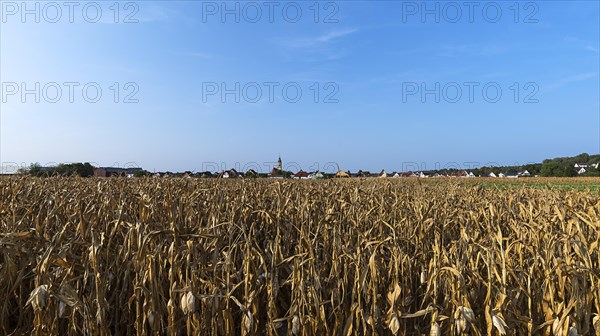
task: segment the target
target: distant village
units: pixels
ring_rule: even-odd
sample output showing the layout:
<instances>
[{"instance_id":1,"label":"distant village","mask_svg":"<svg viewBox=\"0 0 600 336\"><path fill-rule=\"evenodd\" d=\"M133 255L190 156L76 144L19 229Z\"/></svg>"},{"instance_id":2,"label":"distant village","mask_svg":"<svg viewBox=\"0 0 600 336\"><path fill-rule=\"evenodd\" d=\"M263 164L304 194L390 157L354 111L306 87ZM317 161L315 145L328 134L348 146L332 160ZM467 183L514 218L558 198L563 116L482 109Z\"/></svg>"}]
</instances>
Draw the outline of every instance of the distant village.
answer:
<instances>
[{"instance_id":1,"label":"distant village","mask_svg":"<svg viewBox=\"0 0 600 336\"><path fill-rule=\"evenodd\" d=\"M94 168L94 177L102 177L121 176L134 177L142 175L151 175L155 177L212 178L263 178L282 179L286 178L297 179L352 178L395 178L408 177L431 178L456 177L477 177L508 178L531 177L531 173L527 170L498 172L499 173L492 172L485 174L475 175L472 171L456 169L451 169L444 171L422 171L398 172L394 171L389 173L384 170L378 173L374 173L360 170L356 172L346 171L340 169L335 173L327 173L318 171L308 172L301 170L294 172L284 170L281 158L279 157L276 167L273 167L271 171L267 173L259 173L252 169L245 172L241 172L233 169L217 172L203 171L205 172L194 172L188 171L181 173L161 172L142 174L145 171L141 168L124 168L104 167Z\"/></svg>"},{"instance_id":2,"label":"distant village","mask_svg":"<svg viewBox=\"0 0 600 336\"><path fill-rule=\"evenodd\" d=\"M430 178L443 178L447 177L470 178L476 177L485 178L522 178L540 176L559 176L563 177L576 176L600 176L600 155L590 155L583 153L574 157L564 157L545 160L541 163L533 163L519 166L491 167L482 167L464 170L457 168L442 169L425 171L390 171L382 170L376 173L360 170L353 172L341 169L337 164L337 172L306 171L302 170L294 171L285 170L280 156L275 166L268 172L260 172L250 169L244 172L233 169L214 172L210 171L195 172L191 171L179 172L150 172L140 167L121 168L117 167L96 167L88 163L65 163L49 167L44 167L36 163L7 172L0 172L1 176L14 175L49 176L68 176L95 177L102 178L119 176L130 177L146 177L151 176L159 178L175 177L180 178L261 178L284 179L315 179L338 178L402 178L407 177Z\"/></svg>"}]
</instances>

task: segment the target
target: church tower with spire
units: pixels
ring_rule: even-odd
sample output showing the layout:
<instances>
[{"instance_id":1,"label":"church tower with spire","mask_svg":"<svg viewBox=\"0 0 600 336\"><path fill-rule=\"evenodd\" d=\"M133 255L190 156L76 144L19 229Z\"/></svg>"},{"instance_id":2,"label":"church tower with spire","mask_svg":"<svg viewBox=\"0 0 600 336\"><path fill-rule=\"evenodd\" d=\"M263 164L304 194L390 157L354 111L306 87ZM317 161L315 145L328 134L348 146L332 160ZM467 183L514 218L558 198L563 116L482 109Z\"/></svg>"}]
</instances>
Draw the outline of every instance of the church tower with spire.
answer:
<instances>
[{"instance_id":1,"label":"church tower with spire","mask_svg":"<svg viewBox=\"0 0 600 336\"><path fill-rule=\"evenodd\" d=\"M282 165L282 161L280 155L277 162L277 167L273 167L270 175L273 177L283 177L284 173L283 172Z\"/></svg>"}]
</instances>

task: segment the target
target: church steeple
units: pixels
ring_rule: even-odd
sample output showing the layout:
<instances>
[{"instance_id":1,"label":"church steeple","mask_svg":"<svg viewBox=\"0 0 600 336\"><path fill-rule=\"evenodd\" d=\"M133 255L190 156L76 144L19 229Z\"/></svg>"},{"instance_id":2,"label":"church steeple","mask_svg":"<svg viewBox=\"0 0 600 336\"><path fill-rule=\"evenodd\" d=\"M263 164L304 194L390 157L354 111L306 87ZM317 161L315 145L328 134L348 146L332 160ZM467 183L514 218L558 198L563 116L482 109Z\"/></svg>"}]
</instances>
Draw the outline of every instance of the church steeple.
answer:
<instances>
[{"instance_id":1,"label":"church steeple","mask_svg":"<svg viewBox=\"0 0 600 336\"><path fill-rule=\"evenodd\" d=\"M278 164L277 168L280 172L282 169L282 161L280 155L277 162Z\"/></svg>"}]
</instances>

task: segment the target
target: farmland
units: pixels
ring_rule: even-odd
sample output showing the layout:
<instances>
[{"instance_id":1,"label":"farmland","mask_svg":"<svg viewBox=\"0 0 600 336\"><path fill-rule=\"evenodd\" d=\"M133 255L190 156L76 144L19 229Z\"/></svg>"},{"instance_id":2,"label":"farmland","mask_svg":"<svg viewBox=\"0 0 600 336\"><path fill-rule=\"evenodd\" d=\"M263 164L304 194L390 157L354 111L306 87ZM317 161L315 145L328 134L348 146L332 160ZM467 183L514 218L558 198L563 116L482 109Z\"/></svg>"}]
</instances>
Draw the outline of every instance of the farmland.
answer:
<instances>
[{"instance_id":1,"label":"farmland","mask_svg":"<svg viewBox=\"0 0 600 336\"><path fill-rule=\"evenodd\" d=\"M580 177L578 178L520 178L516 179L498 178L477 178L461 179L459 184L470 185L476 185L484 188L503 189L513 189L530 188L554 190L562 190L566 191L573 190L598 194L600 193L600 178L594 177ZM435 179L421 180L430 183L446 183L448 179L443 179L439 181Z\"/></svg>"},{"instance_id":2,"label":"farmland","mask_svg":"<svg viewBox=\"0 0 600 336\"><path fill-rule=\"evenodd\" d=\"M598 179L530 179L519 181L464 179L358 179L311 181L252 179L247 180L122 178L99 179L10 177L0 179L0 334L118 335L256 335L550 335L595 334L600 310L600 204Z\"/></svg>"}]
</instances>

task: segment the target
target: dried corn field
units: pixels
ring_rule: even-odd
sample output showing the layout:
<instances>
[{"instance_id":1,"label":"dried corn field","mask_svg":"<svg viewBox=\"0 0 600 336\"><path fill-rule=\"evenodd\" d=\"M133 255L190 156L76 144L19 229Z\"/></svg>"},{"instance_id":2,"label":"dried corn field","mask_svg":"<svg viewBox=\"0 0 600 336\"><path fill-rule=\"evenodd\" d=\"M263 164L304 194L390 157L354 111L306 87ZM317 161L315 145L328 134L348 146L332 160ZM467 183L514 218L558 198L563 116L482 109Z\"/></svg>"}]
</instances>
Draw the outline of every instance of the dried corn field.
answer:
<instances>
[{"instance_id":1,"label":"dried corn field","mask_svg":"<svg viewBox=\"0 0 600 336\"><path fill-rule=\"evenodd\" d=\"M0 333L44 335L396 335L594 335L600 304L599 234L600 198L592 193L526 188L496 190L449 180L431 185L412 180L343 180L312 181L152 179L1 178L0 183Z\"/></svg>"}]
</instances>

